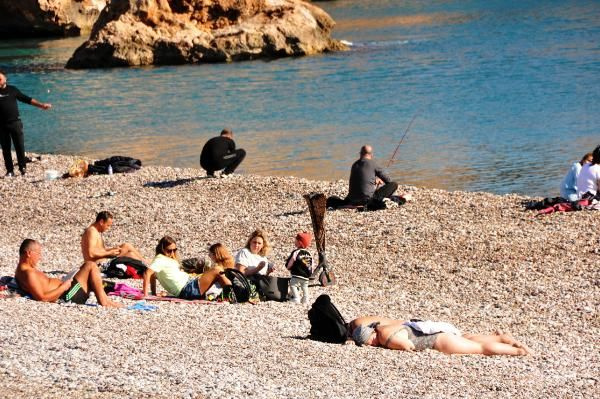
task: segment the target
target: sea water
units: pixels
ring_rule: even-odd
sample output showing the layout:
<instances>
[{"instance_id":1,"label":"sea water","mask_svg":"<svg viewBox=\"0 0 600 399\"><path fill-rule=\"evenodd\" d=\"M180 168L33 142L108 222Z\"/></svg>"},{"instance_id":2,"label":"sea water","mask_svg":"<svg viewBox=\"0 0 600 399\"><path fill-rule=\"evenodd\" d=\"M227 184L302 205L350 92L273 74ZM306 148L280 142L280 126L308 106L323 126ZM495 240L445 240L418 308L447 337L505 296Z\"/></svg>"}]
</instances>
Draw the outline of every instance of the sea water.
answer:
<instances>
[{"instance_id":1,"label":"sea water","mask_svg":"<svg viewBox=\"0 0 600 399\"><path fill-rule=\"evenodd\" d=\"M249 153L239 172L269 175L291 175L324 180L346 179L361 145L372 144L378 161L398 183L446 189L551 196L557 195L560 181L572 163L600 143L600 1L430 1L342 0L318 3L338 22L332 36L352 42L350 51L296 58L223 64L80 70L65 70L63 65L84 38L0 41L0 68L7 72L9 82L36 99L54 104L49 112L20 104L28 151L83 155L99 158L123 154L142 159L145 164L197 167L202 144L226 126L234 130L236 143ZM394 161L389 159L402 140Z\"/></svg>"}]
</instances>

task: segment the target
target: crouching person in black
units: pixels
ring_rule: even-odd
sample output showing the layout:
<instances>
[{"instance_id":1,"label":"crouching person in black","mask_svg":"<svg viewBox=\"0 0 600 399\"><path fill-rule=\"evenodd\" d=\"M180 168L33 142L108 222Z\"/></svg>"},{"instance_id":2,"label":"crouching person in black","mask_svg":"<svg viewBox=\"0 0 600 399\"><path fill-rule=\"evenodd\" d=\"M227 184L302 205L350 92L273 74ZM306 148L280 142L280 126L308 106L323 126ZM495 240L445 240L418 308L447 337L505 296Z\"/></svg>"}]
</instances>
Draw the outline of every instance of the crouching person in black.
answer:
<instances>
[{"instance_id":1,"label":"crouching person in black","mask_svg":"<svg viewBox=\"0 0 600 399\"><path fill-rule=\"evenodd\" d=\"M243 149L236 149L233 139L233 132L229 129L222 129L220 136L214 137L207 141L202 150L200 158L200 164L202 168L206 170L208 177L215 177L215 171L223 170L222 175L228 175L234 172L237 167L241 164L245 157L246 153Z\"/></svg>"}]
</instances>

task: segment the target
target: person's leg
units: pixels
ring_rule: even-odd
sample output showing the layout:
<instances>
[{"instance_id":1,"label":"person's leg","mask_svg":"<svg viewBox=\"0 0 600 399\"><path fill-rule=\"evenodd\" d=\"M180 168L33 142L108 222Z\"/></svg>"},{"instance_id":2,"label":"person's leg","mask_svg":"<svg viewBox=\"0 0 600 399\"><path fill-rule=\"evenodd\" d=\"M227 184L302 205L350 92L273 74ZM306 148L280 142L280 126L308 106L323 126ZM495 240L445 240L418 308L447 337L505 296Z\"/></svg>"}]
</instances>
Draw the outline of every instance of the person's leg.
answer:
<instances>
[{"instance_id":1,"label":"person's leg","mask_svg":"<svg viewBox=\"0 0 600 399\"><path fill-rule=\"evenodd\" d=\"M98 302L101 306L112 307L122 307L122 305L111 301L105 293L100 272L96 263L87 260L82 266L78 272L74 275L74 279L81 285L81 287L86 293L93 292L96 297Z\"/></svg>"},{"instance_id":2,"label":"person's leg","mask_svg":"<svg viewBox=\"0 0 600 399\"><path fill-rule=\"evenodd\" d=\"M222 287L228 286L232 285L231 281L223 274L224 270L221 266L215 266L210 269L202 274L198 279L198 283L201 295L203 295L215 282L219 282Z\"/></svg>"},{"instance_id":3,"label":"person's leg","mask_svg":"<svg viewBox=\"0 0 600 399\"><path fill-rule=\"evenodd\" d=\"M120 250L119 256L122 257L128 257L142 261L144 264L148 264L139 251L129 243L124 243L119 246Z\"/></svg>"},{"instance_id":4,"label":"person's leg","mask_svg":"<svg viewBox=\"0 0 600 399\"><path fill-rule=\"evenodd\" d=\"M214 162L207 161L203 162L202 161L201 159L200 165L206 172L208 177L212 177L216 176L214 175L216 171L221 169L223 168L219 168Z\"/></svg>"},{"instance_id":5,"label":"person's leg","mask_svg":"<svg viewBox=\"0 0 600 399\"><path fill-rule=\"evenodd\" d=\"M463 337L473 341L478 342L483 344L490 343L502 343L510 345L514 347L524 349L529 354L531 354L531 351L528 347L517 340L509 334L498 333L493 335L475 334L464 334Z\"/></svg>"},{"instance_id":6,"label":"person's leg","mask_svg":"<svg viewBox=\"0 0 600 399\"><path fill-rule=\"evenodd\" d=\"M294 276L292 276L290 280L290 287L291 295L289 301L296 303L300 303L300 279L299 279Z\"/></svg>"},{"instance_id":7,"label":"person's leg","mask_svg":"<svg viewBox=\"0 0 600 399\"><path fill-rule=\"evenodd\" d=\"M446 333L441 333L438 336L434 345L434 349L447 354L472 354L495 355L509 355L513 356L526 355L527 353L524 349L515 347L504 343L494 342L480 343L467 338Z\"/></svg>"},{"instance_id":8,"label":"person's leg","mask_svg":"<svg viewBox=\"0 0 600 399\"><path fill-rule=\"evenodd\" d=\"M301 302L304 304L308 303L309 299L308 282L308 280L302 280L300 285L302 289L303 295Z\"/></svg>"},{"instance_id":9,"label":"person's leg","mask_svg":"<svg viewBox=\"0 0 600 399\"><path fill-rule=\"evenodd\" d=\"M241 149L237 149L231 154L224 156L224 162L226 166L223 172L225 175L233 173L235 170L241 163L244 159L246 155L245 150Z\"/></svg>"},{"instance_id":10,"label":"person's leg","mask_svg":"<svg viewBox=\"0 0 600 399\"><path fill-rule=\"evenodd\" d=\"M13 143L17 157L18 165L19 169L23 175L25 174L26 168L26 163L24 143L23 126L22 121L16 121L10 124L10 132Z\"/></svg>"},{"instance_id":11,"label":"person's leg","mask_svg":"<svg viewBox=\"0 0 600 399\"><path fill-rule=\"evenodd\" d=\"M0 126L0 144L2 148L2 152L6 169L6 173L13 173L14 169L11 151L11 136L9 131L6 126Z\"/></svg>"},{"instance_id":12,"label":"person's leg","mask_svg":"<svg viewBox=\"0 0 600 399\"><path fill-rule=\"evenodd\" d=\"M381 201L385 198L389 198L397 190L398 186L399 185L395 182L389 182L381 187L375 191L372 197L373 199Z\"/></svg>"}]
</instances>

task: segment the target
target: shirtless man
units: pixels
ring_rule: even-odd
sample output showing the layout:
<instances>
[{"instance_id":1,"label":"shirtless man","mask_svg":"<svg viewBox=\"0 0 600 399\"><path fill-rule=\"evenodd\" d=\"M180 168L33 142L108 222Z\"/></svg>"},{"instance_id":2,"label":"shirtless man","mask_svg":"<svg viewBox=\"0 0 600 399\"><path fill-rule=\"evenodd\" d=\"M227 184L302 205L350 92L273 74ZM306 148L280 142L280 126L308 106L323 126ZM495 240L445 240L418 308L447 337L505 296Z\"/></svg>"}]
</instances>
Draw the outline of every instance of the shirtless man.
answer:
<instances>
[{"instance_id":1,"label":"shirtless man","mask_svg":"<svg viewBox=\"0 0 600 399\"><path fill-rule=\"evenodd\" d=\"M375 316L358 317L349 323L348 334L357 345L379 346L384 348L409 351L419 351L427 349L433 349L448 354L471 354L520 356L531 354L530 349L510 335L498 333L490 335L462 334L453 326L447 323L439 323L428 321L404 321ZM425 333L418 329L438 324L444 327Z\"/></svg>"},{"instance_id":2,"label":"shirtless man","mask_svg":"<svg viewBox=\"0 0 600 399\"><path fill-rule=\"evenodd\" d=\"M37 269L37 265L41 259L41 252L42 248L40 243L31 239L25 239L19 249L19 263L15 272L15 277L21 289L29 294L36 300L46 302L55 302L60 299L66 302L83 304L87 301L90 291L94 292L98 302L101 306L112 307L122 307L122 305L109 300L104 290L99 270L95 263L86 261L74 275L64 281L56 278L50 278L41 271Z\"/></svg>"},{"instance_id":3,"label":"shirtless man","mask_svg":"<svg viewBox=\"0 0 600 399\"><path fill-rule=\"evenodd\" d=\"M146 264L147 263L141 254L131 244L127 243L122 244L117 247L106 248L101 234L107 231L112 226L113 220L113 215L108 211L102 211L97 214L96 221L89 226L83 233L81 241L81 246L83 257L85 261L91 261L100 264L106 262L109 258L122 257L127 257L139 260Z\"/></svg>"}]
</instances>

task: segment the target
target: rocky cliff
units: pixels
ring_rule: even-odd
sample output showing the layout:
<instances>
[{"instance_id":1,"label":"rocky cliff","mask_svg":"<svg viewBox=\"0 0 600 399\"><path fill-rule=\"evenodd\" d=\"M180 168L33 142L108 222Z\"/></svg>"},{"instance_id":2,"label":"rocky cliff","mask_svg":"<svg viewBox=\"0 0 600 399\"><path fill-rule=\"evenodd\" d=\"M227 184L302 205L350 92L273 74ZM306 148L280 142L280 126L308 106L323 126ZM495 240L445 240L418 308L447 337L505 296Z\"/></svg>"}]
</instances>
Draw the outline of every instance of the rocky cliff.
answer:
<instances>
[{"instance_id":1,"label":"rocky cliff","mask_svg":"<svg viewBox=\"0 0 600 399\"><path fill-rule=\"evenodd\" d=\"M106 4L107 0L0 0L0 38L38 37L53 36L74 36L89 32L100 13Z\"/></svg>"},{"instance_id":2,"label":"rocky cliff","mask_svg":"<svg viewBox=\"0 0 600 399\"><path fill-rule=\"evenodd\" d=\"M94 26L90 39L77 49L67 64L67 68L82 68L214 62L219 62L316 54L321 52L345 49L344 45L330 37L334 22L330 16L318 7L300 0L113 0L103 11Z\"/></svg>"}]
</instances>

